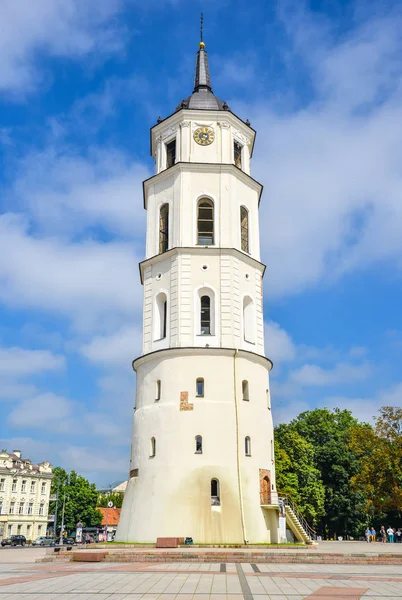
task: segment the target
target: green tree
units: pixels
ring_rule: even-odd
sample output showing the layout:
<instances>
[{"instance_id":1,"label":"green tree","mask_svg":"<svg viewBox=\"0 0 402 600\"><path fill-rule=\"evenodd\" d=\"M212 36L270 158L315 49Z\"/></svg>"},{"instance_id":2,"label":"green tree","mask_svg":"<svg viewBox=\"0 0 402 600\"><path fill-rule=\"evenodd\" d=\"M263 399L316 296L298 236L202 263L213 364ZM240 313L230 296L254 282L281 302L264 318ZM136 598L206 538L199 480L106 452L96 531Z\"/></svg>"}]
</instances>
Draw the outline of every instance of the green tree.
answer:
<instances>
[{"instance_id":1,"label":"green tree","mask_svg":"<svg viewBox=\"0 0 402 600\"><path fill-rule=\"evenodd\" d=\"M314 465L318 470L325 489L324 512L317 518L316 523L319 532L326 537L334 537L338 535L350 535L354 536L360 533L368 518L364 511L365 502L364 493L351 487L351 478L360 471L360 459L354 448L350 446L350 438L352 429L358 429L365 426L357 421L348 410L336 409L332 411L326 408L303 412L287 426L289 430L297 432L299 436L313 447Z\"/></svg>"},{"instance_id":2,"label":"green tree","mask_svg":"<svg viewBox=\"0 0 402 600\"><path fill-rule=\"evenodd\" d=\"M280 492L289 494L310 524L315 528L319 517L324 514L324 501L325 491L319 470L314 465L314 449L311 443L302 438L295 429L288 425L282 424L275 429L275 455L277 488Z\"/></svg>"},{"instance_id":3,"label":"green tree","mask_svg":"<svg viewBox=\"0 0 402 600\"><path fill-rule=\"evenodd\" d=\"M80 520L85 527L101 525L102 519L102 513L98 510L96 510L98 495L95 484L91 483L82 476L73 471L69 473L60 467L53 468L54 475L51 492L53 494L59 493L57 524L57 530L61 528L63 506L65 497L64 520L64 525L66 530L70 532L76 529L76 525ZM56 501L50 503L50 512L55 513Z\"/></svg>"},{"instance_id":4,"label":"green tree","mask_svg":"<svg viewBox=\"0 0 402 600\"><path fill-rule=\"evenodd\" d=\"M124 497L124 492L115 492L111 491L110 493L103 493L99 494L97 506L106 508L109 501L113 502L114 507L121 509Z\"/></svg>"},{"instance_id":5,"label":"green tree","mask_svg":"<svg viewBox=\"0 0 402 600\"><path fill-rule=\"evenodd\" d=\"M352 485L355 490L363 494L366 500L366 511L375 519L381 519L389 515L395 515L400 521L402 509L402 408L386 406L380 409L380 416L375 419L375 425L374 429L368 425L362 428L353 429L351 433L350 446L355 453L360 457L361 465L361 470L352 477Z\"/></svg>"}]
</instances>

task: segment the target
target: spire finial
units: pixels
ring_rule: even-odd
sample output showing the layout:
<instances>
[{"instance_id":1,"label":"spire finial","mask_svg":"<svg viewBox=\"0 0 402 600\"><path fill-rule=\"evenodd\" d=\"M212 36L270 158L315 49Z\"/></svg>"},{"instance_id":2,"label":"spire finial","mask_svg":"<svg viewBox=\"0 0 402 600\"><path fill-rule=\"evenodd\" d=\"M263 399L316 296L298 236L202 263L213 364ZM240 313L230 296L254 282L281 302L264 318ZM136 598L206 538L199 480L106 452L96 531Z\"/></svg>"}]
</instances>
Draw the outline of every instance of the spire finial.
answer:
<instances>
[{"instance_id":1,"label":"spire finial","mask_svg":"<svg viewBox=\"0 0 402 600\"><path fill-rule=\"evenodd\" d=\"M203 13L201 13L200 18L200 41L199 45L200 49L203 49L205 47L205 43L203 41Z\"/></svg>"}]
</instances>

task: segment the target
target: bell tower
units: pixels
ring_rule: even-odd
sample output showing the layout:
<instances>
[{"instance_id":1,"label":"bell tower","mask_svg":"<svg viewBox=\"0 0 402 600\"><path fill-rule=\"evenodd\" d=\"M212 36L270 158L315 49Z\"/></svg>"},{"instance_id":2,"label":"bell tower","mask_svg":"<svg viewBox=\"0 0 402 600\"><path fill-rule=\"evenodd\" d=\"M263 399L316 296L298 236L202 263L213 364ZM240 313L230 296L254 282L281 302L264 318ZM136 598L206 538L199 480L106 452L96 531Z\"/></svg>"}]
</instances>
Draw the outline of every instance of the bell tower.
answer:
<instances>
[{"instance_id":1,"label":"bell tower","mask_svg":"<svg viewBox=\"0 0 402 600\"><path fill-rule=\"evenodd\" d=\"M268 375L273 363L264 355L262 280L266 267L260 262L259 209L262 187L249 173L256 132L213 93L205 44L201 39L197 53L193 93L178 104L174 113L151 128L151 153L155 161L156 174L143 183L144 205L147 212L146 256L139 268L144 291L142 355L133 362L137 383L130 461L130 475L116 538L120 541L155 542L157 537L192 537L195 543L279 542L278 513L273 446L273 429Z\"/></svg>"}]
</instances>

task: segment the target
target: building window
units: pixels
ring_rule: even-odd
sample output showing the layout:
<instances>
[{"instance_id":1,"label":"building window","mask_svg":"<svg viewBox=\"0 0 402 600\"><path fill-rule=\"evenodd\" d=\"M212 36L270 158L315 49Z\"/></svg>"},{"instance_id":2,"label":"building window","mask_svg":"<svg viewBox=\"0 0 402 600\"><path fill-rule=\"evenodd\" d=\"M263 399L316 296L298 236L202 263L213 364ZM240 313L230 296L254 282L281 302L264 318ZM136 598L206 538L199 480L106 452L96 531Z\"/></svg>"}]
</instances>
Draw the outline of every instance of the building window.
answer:
<instances>
[{"instance_id":1,"label":"building window","mask_svg":"<svg viewBox=\"0 0 402 600\"><path fill-rule=\"evenodd\" d=\"M243 380L242 383L242 399L245 401L249 401L249 384L247 380Z\"/></svg>"},{"instance_id":2,"label":"building window","mask_svg":"<svg viewBox=\"0 0 402 600\"><path fill-rule=\"evenodd\" d=\"M243 302L243 332L245 341L251 343L255 343L255 306L253 300L249 296L245 296Z\"/></svg>"},{"instance_id":3,"label":"building window","mask_svg":"<svg viewBox=\"0 0 402 600\"><path fill-rule=\"evenodd\" d=\"M22 480L21 491L22 492L26 492L26 485L27 481L26 480Z\"/></svg>"},{"instance_id":4,"label":"building window","mask_svg":"<svg viewBox=\"0 0 402 600\"><path fill-rule=\"evenodd\" d=\"M3 510L3 503L0 499L0 515L2 514Z\"/></svg>"},{"instance_id":5,"label":"building window","mask_svg":"<svg viewBox=\"0 0 402 600\"><path fill-rule=\"evenodd\" d=\"M241 250L248 253L249 251L249 218L248 211L243 205L240 210L240 215L241 237Z\"/></svg>"},{"instance_id":6,"label":"building window","mask_svg":"<svg viewBox=\"0 0 402 600\"><path fill-rule=\"evenodd\" d=\"M238 142L235 139L234 144L234 160L235 166L241 169L242 167L242 145Z\"/></svg>"},{"instance_id":7,"label":"building window","mask_svg":"<svg viewBox=\"0 0 402 600\"><path fill-rule=\"evenodd\" d=\"M202 436L198 435L195 438L195 453L202 453Z\"/></svg>"},{"instance_id":8,"label":"building window","mask_svg":"<svg viewBox=\"0 0 402 600\"><path fill-rule=\"evenodd\" d=\"M220 499L220 487L219 482L217 479L213 478L212 480L211 478L211 505L219 505L221 504Z\"/></svg>"},{"instance_id":9,"label":"building window","mask_svg":"<svg viewBox=\"0 0 402 600\"><path fill-rule=\"evenodd\" d=\"M33 503L29 503L28 508L28 515L32 515L33 513Z\"/></svg>"},{"instance_id":10,"label":"building window","mask_svg":"<svg viewBox=\"0 0 402 600\"><path fill-rule=\"evenodd\" d=\"M12 484L12 490L13 492L17 491L17 479L13 479Z\"/></svg>"},{"instance_id":11,"label":"building window","mask_svg":"<svg viewBox=\"0 0 402 600\"><path fill-rule=\"evenodd\" d=\"M17 534L21 534L22 526L23 525L18 525L17 530Z\"/></svg>"},{"instance_id":12,"label":"building window","mask_svg":"<svg viewBox=\"0 0 402 600\"><path fill-rule=\"evenodd\" d=\"M269 409L271 409L271 402L270 391L268 388L266 391L267 403L268 410Z\"/></svg>"},{"instance_id":13,"label":"building window","mask_svg":"<svg viewBox=\"0 0 402 600\"><path fill-rule=\"evenodd\" d=\"M5 478L1 478L0 481L0 491L5 491Z\"/></svg>"},{"instance_id":14,"label":"building window","mask_svg":"<svg viewBox=\"0 0 402 600\"><path fill-rule=\"evenodd\" d=\"M157 380L156 385L156 396L155 400L158 401L161 399L161 381L159 380Z\"/></svg>"},{"instance_id":15,"label":"building window","mask_svg":"<svg viewBox=\"0 0 402 600\"><path fill-rule=\"evenodd\" d=\"M24 504L22 501L19 506L19 514L24 514Z\"/></svg>"},{"instance_id":16,"label":"building window","mask_svg":"<svg viewBox=\"0 0 402 600\"><path fill-rule=\"evenodd\" d=\"M245 438L245 455L247 456L251 456L251 441L249 436L248 436L246 437Z\"/></svg>"},{"instance_id":17,"label":"building window","mask_svg":"<svg viewBox=\"0 0 402 600\"><path fill-rule=\"evenodd\" d=\"M166 338L167 330L167 298L165 293L162 292L157 295L155 302L156 302L155 311L155 332L154 339L157 341Z\"/></svg>"},{"instance_id":18,"label":"building window","mask_svg":"<svg viewBox=\"0 0 402 600\"><path fill-rule=\"evenodd\" d=\"M156 442L155 437L153 437L151 438L150 451L150 457L155 457L156 453Z\"/></svg>"},{"instance_id":19,"label":"building window","mask_svg":"<svg viewBox=\"0 0 402 600\"><path fill-rule=\"evenodd\" d=\"M35 492L35 488L36 482L34 481L31 482L30 493L34 493Z\"/></svg>"},{"instance_id":20,"label":"building window","mask_svg":"<svg viewBox=\"0 0 402 600\"><path fill-rule=\"evenodd\" d=\"M42 482L41 490L41 494L45 494L46 492L46 482Z\"/></svg>"},{"instance_id":21,"label":"building window","mask_svg":"<svg viewBox=\"0 0 402 600\"><path fill-rule=\"evenodd\" d=\"M14 514L15 510L15 502L10 502L10 508L9 510L10 514Z\"/></svg>"},{"instance_id":22,"label":"building window","mask_svg":"<svg viewBox=\"0 0 402 600\"><path fill-rule=\"evenodd\" d=\"M169 227L169 206L167 203L162 205L160 209L159 220L159 253L165 253L168 249Z\"/></svg>"},{"instance_id":23,"label":"building window","mask_svg":"<svg viewBox=\"0 0 402 600\"><path fill-rule=\"evenodd\" d=\"M44 515L44 506L42 503L39 507L39 514L40 516Z\"/></svg>"},{"instance_id":24,"label":"building window","mask_svg":"<svg viewBox=\"0 0 402 600\"><path fill-rule=\"evenodd\" d=\"M202 378L198 378L196 381L196 393L197 397L204 397L204 379Z\"/></svg>"},{"instance_id":25,"label":"building window","mask_svg":"<svg viewBox=\"0 0 402 600\"><path fill-rule=\"evenodd\" d=\"M273 463L274 461L274 445L273 440L271 440L270 445L271 455L271 459Z\"/></svg>"},{"instance_id":26,"label":"building window","mask_svg":"<svg viewBox=\"0 0 402 600\"><path fill-rule=\"evenodd\" d=\"M175 163L176 159L176 139L175 139L170 142L166 144L166 164L167 168L168 168L172 167Z\"/></svg>"},{"instance_id":27,"label":"building window","mask_svg":"<svg viewBox=\"0 0 402 600\"><path fill-rule=\"evenodd\" d=\"M214 209L213 202L208 199L203 199L198 202L197 227L197 245L214 245Z\"/></svg>"},{"instance_id":28,"label":"building window","mask_svg":"<svg viewBox=\"0 0 402 600\"><path fill-rule=\"evenodd\" d=\"M211 335L211 300L209 296L205 295L201 297L201 335Z\"/></svg>"}]
</instances>

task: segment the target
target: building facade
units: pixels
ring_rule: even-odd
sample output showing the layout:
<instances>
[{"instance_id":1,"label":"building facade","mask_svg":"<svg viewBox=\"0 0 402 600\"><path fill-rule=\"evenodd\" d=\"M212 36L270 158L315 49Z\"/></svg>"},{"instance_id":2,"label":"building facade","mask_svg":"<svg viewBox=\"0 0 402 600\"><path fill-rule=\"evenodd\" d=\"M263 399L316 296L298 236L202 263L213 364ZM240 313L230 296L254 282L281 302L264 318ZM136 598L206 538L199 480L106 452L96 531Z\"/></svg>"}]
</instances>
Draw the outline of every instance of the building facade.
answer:
<instances>
[{"instance_id":1,"label":"building facade","mask_svg":"<svg viewBox=\"0 0 402 600\"><path fill-rule=\"evenodd\" d=\"M176 111L151 129L151 153L155 160L156 174L144 182L144 206L147 211L146 257L139 267L144 290L143 321L143 354L132 363L137 376L136 405L134 413L130 463L130 475L116 537L117 541L155 542L157 537L191 537L198 543L278 542L279 537L269 373L273 363L264 355L263 299L262 283L265 267L260 261L259 210L262 187L250 174L250 165L256 132L212 92L207 53L202 41L197 52L194 91L177 106Z\"/></svg>"},{"instance_id":2,"label":"building facade","mask_svg":"<svg viewBox=\"0 0 402 600\"><path fill-rule=\"evenodd\" d=\"M49 503L51 486L51 481L53 477L51 463L43 462L38 465L33 464L29 459L23 458L19 449L9 453L3 450L0 454L0 540L13 535L24 535L29 542L39 536L45 536L47 531Z\"/></svg>"}]
</instances>

